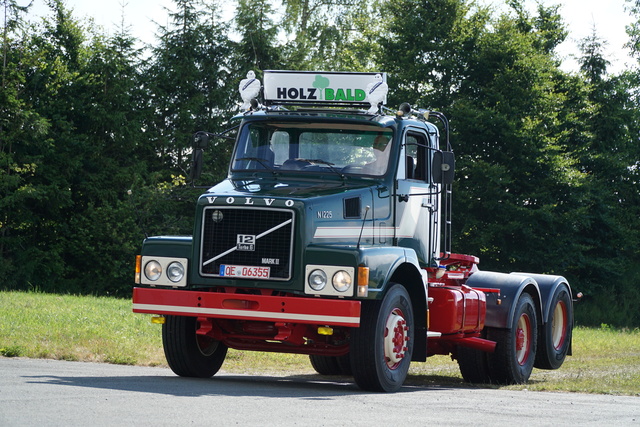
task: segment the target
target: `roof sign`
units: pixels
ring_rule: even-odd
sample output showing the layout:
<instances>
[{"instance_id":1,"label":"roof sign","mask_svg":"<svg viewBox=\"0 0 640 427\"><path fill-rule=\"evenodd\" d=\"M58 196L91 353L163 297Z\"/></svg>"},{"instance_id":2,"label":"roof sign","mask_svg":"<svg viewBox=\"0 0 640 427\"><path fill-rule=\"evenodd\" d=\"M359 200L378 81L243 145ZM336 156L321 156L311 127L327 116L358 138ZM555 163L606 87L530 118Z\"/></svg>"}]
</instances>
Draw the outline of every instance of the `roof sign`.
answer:
<instances>
[{"instance_id":1,"label":"roof sign","mask_svg":"<svg viewBox=\"0 0 640 427\"><path fill-rule=\"evenodd\" d=\"M271 104L316 104L346 106L362 106L375 104L376 110L379 103L386 103L387 86L386 81L386 73L362 73L280 71L264 70L264 101Z\"/></svg>"}]
</instances>

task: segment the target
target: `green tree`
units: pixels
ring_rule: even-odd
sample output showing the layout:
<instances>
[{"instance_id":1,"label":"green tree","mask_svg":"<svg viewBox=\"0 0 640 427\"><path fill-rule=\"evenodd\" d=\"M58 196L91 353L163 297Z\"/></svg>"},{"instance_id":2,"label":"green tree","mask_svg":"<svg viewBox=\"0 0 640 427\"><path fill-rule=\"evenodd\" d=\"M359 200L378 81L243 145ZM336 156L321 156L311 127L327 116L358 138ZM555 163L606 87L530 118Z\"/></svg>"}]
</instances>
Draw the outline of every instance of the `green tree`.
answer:
<instances>
[{"instance_id":1,"label":"green tree","mask_svg":"<svg viewBox=\"0 0 640 427\"><path fill-rule=\"evenodd\" d=\"M335 70L338 65L336 61L342 48L349 39L352 27L344 20L359 7L366 7L363 3L352 0L287 0L283 2L285 8L281 23L288 41L283 47L288 68L298 70Z\"/></svg>"},{"instance_id":2,"label":"green tree","mask_svg":"<svg viewBox=\"0 0 640 427\"><path fill-rule=\"evenodd\" d=\"M145 71L146 79L145 85L150 95L150 117L146 129L149 143L153 145L164 165L166 182L170 180L169 174L187 176L190 157L192 134L198 130L215 130L227 119L230 108L229 44L227 36L228 26L221 21L215 4L204 5L202 1L174 0L177 10L169 14L171 20L167 27L159 27L158 45L153 48L149 65Z\"/></svg>"},{"instance_id":3,"label":"green tree","mask_svg":"<svg viewBox=\"0 0 640 427\"><path fill-rule=\"evenodd\" d=\"M82 122L80 115L85 107L74 97L84 90L78 71L82 58L81 51L84 38L81 30L60 1L52 1L50 5L54 19L45 22L37 35L23 34L24 48L13 64L24 71L18 90L19 106L39 123L34 132L23 134L13 145L14 165L30 165L28 174L23 173L21 182L10 198L18 202L10 206L9 214L15 219L9 230L17 246L9 253L10 261L16 269L14 285L25 286L30 285L46 288L60 282L67 272L65 261L65 237L68 231L69 220L74 213L74 198L78 195L76 191L80 176L77 172L82 162L82 141L74 132L74 123Z\"/></svg>"},{"instance_id":4,"label":"green tree","mask_svg":"<svg viewBox=\"0 0 640 427\"><path fill-rule=\"evenodd\" d=\"M37 171L38 157L30 152L34 142L43 137L47 129L47 123L22 96L25 88L28 71L30 67L29 61L30 53L29 46L25 41L27 28L24 17L29 8L18 6L14 0L4 0L1 4L4 10L2 38L2 77L0 95L0 274L5 277L4 286L15 287L19 283L29 279L25 277L24 266L30 257L25 249L29 248L33 216L30 211L29 204L38 197L31 179Z\"/></svg>"},{"instance_id":5,"label":"green tree","mask_svg":"<svg viewBox=\"0 0 640 427\"><path fill-rule=\"evenodd\" d=\"M52 17L22 34L21 43L8 58L6 72L17 77L11 84L14 121L11 138L2 140L12 144L2 150L11 156L6 157L10 179L3 181L3 244L3 268L12 273L2 286L70 292L125 294L129 292L130 274L123 267L130 262L142 234L136 225L134 212L127 208L127 190L146 173L143 164L135 159L145 158L145 145L141 139L142 122L140 112L145 102L136 65L137 54L131 47L134 41L124 33L110 39L88 32L69 12L62 1L50 1ZM11 92L3 90L3 97Z\"/></svg>"},{"instance_id":6,"label":"green tree","mask_svg":"<svg viewBox=\"0 0 640 427\"><path fill-rule=\"evenodd\" d=\"M369 2L362 2L350 5L336 16L335 24L340 37L335 40L324 55L324 69L344 71L388 71L377 64L376 59L380 57L381 47L380 43L386 36L386 18L382 13L385 0L377 0Z\"/></svg>"},{"instance_id":7,"label":"green tree","mask_svg":"<svg viewBox=\"0 0 640 427\"><path fill-rule=\"evenodd\" d=\"M259 77L262 70L277 69L283 69L281 50L278 45L278 35L279 29L273 20L275 12L269 0L239 0L236 10L235 21L236 31L241 39L233 44L233 67L238 84L249 70L254 70Z\"/></svg>"},{"instance_id":8,"label":"green tree","mask_svg":"<svg viewBox=\"0 0 640 427\"><path fill-rule=\"evenodd\" d=\"M389 26L390 36L384 41L381 62L400 83L402 100L443 109L450 116L457 161L457 181L454 187L454 250L480 255L482 269L502 271L530 271L566 275L578 290L592 290L597 276L619 264L602 256L609 250L604 234L616 248L624 228L612 212L624 212L608 200L610 208L594 210L608 191L599 189L586 165L585 153L595 153L591 145L603 141L596 128L624 120L622 104L615 109L610 103L624 92L603 91L612 115L605 120L589 116L606 101L591 99L592 92L582 76L571 76L561 71L554 50L567 34L555 7L539 7L535 15L530 15L519 1L509 1L512 12L495 17L485 8L471 8L465 1L443 0L432 2L408 1L389 3L386 10L392 17ZM592 76L599 76L600 58L591 56L585 64ZM623 161L612 174L618 177L631 163ZM609 317L624 304L617 303L604 310ZM618 132L611 133L610 145L624 137ZM628 263L628 253L613 251ZM598 273L593 270L598 265L607 266Z\"/></svg>"},{"instance_id":9,"label":"green tree","mask_svg":"<svg viewBox=\"0 0 640 427\"><path fill-rule=\"evenodd\" d=\"M479 37L486 33L491 15L487 8L473 8L464 0L403 0L396 2L386 2L382 7L382 14L387 22L387 31L380 40L381 48L378 53L377 61L379 68L390 73L395 91L390 96L390 103L394 105L402 102L444 108L452 103L452 93L457 91L467 72L468 58L477 47Z\"/></svg>"},{"instance_id":10,"label":"green tree","mask_svg":"<svg viewBox=\"0 0 640 427\"><path fill-rule=\"evenodd\" d=\"M135 41L124 27L113 36L108 38L95 33L87 50L87 58L81 73L89 86L84 94L85 116L81 125L76 126L75 132L87 138L89 149L85 151L78 190L83 196L76 201L76 214L70 220L70 232L67 237L66 254L66 266L74 272L68 275L66 289L87 289L87 283L92 283L87 291L98 294L127 295L130 290L130 265L143 234L136 220L136 214L132 208L127 190L137 188L146 176L155 156L143 133L146 96L141 87L142 76L139 67L141 52L134 48ZM91 260L91 269L86 268L87 260Z\"/></svg>"},{"instance_id":11,"label":"green tree","mask_svg":"<svg viewBox=\"0 0 640 427\"><path fill-rule=\"evenodd\" d=\"M640 0L626 0L630 14L635 20L630 24L626 27L626 31L629 37L629 40L626 46L631 50L631 54L637 59L640 60Z\"/></svg>"},{"instance_id":12,"label":"green tree","mask_svg":"<svg viewBox=\"0 0 640 427\"><path fill-rule=\"evenodd\" d=\"M561 197L577 178L573 173L571 156L559 143L554 131L558 112L562 107L562 100L555 83L559 76L556 61L536 26L541 20L526 16L516 7L516 18L504 14L493 25L494 30L483 33L465 60L466 70L451 108L459 156L459 189L455 204L460 246L473 248L488 269L556 272L558 258L571 239L564 231L567 205L562 203Z\"/></svg>"},{"instance_id":13,"label":"green tree","mask_svg":"<svg viewBox=\"0 0 640 427\"><path fill-rule=\"evenodd\" d=\"M576 236L582 246L581 259L576 262L575 274L584 287L587 298L585 304L589 309L589 321L619 325L638 324L640 317L636 308L640 300L640 292L637 288L638 272L634 261L640 251L639 227L640 201L636 168L640 152L638 146L639 114L633 92L638 88L632 72L626 72L617 76L607 75L608 62L604 57L606 44L595 32L581 42L581 71L585 84L581 129L577 136L576 154L581 172L587 177L581 201L583 205Z\"/></svg>"},{"instance_id":14,"label":"green tree","mask_svg":"<svg viewBox=\"0 0 640 427\"><path fill-rule=\"evenodd\" d=\"M509 1L513 12L494 17L489 9L470 5L463 0L442 0L434 1L408 0L386 4L386 15L392 17L389 26L390 35L383 43L381 63L394 70L393 78L399 80L400 91L394 98L396 102L407 101L442 110L449 115L457 157L457 179L454 203L455 249L480 255L483 268L501 270L555 271L554 257L569 238L562 234L564 212L558 198L574 177L571 165L572 159L559 144L553 131L558 111L562 106L562 97L555 86L561 73L557 67L558 62L553 53L554 44L562 41L563 30L555 9L539 8L536 16L530 16L518 1Z\"/></svg>"}]
</instances>

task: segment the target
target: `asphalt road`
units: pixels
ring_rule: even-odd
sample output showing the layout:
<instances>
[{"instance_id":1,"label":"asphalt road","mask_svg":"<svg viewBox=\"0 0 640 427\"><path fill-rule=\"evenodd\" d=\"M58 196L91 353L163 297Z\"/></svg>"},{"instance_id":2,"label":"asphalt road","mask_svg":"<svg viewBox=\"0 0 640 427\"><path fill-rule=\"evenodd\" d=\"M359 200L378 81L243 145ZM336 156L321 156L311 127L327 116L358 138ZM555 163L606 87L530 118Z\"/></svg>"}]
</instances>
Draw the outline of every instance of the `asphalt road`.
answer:
<instances>
[{"instance_id":1,"label":"asphalt road","mask_svg":"<svg viewBox=\"0 0 640 427\"><path fill-rule=\"evenodd\" d=\"M434 387L404 387L394 395L362 392L350 381L328 381L319 376L287 377L234 375L220 374L211 379L189 379L177 377L168 369L45 360L0 358L0 426L162 426L167 425L220 426L243 425L256 426L421 426L522 425L526 426L593 425L623 425L640 426L640 397L497 390L493 389Z\"/></svg>"}]
</instances>

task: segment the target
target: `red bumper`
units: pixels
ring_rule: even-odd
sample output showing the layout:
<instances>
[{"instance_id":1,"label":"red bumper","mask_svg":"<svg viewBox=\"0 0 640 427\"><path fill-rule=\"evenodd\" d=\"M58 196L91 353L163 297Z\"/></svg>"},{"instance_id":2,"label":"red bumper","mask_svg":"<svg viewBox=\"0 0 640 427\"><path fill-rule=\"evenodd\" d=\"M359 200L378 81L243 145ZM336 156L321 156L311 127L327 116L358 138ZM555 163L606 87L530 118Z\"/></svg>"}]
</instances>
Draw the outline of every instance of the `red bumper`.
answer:
<instances>
[{"instance_id":1,"label":"red bumper","mask_svg":"<svg viewBox=\"0 0 640 427\"><path fill-rule=\"evenodd\" d=\"M360 301L297 297L252 295L149 288L133 288L133 311L139 313L248 320L356 327L360 325Z\"/></svg>"}]
</instances>

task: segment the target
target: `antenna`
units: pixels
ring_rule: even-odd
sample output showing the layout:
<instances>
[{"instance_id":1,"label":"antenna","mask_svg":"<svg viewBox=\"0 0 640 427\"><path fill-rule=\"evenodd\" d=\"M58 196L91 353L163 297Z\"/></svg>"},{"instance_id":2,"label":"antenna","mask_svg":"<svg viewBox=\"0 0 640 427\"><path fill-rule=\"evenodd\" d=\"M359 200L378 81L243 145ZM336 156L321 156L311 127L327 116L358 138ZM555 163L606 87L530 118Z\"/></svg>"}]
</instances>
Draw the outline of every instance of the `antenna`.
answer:
<instances>
[{"instance_id":1,"label":"antenna","mask_svg":"<svg viewBox=\"0 0 640 427\"><path fill-rule=\"evenodd\" d=\"M360 246L360 243L363 231L367 216L369 209L370 211L370 207L368 204L365 208L365 212L361 228L360 233L358 240L357 246L358 250Z\"/></svg>"}]
</instances>

